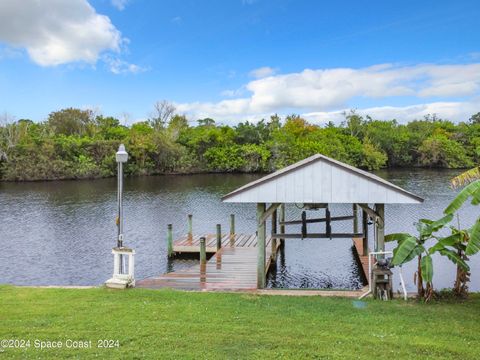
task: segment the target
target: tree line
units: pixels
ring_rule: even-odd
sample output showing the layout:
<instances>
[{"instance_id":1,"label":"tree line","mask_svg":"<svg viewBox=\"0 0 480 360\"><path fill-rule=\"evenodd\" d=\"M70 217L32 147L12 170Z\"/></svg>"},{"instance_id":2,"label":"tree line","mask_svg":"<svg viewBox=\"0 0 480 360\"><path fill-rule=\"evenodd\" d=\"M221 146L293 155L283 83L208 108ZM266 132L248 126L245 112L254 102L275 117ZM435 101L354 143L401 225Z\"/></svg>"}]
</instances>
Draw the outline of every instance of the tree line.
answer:
<instances>
[{"instance_id":1,"label":"tree line","mask_svg":"<svg viewBox=\"0 0 480 360\"><path fill-rule=\"evenodd\" d=\"M120 143L124 143L131 157L124 170L129 175L146 175L174 173L221 172L269 172L293 163L316 153L320 153L351 165L369 170L405 167L468 168L480 163L480 112L457 124L431 115L402 125L395 120L379 120L361 116L354 111L345 114L345 120L340 124L314 125L298 115L289 115L282 119L277 114L256 123L245 121L233 126L218 124L211 118L200 119L192 125L184 115L177 114L174 107L165 100L155 105L155 114L145 121L126 126L115 117L99 115L90 110L68 108L52 112L45 121L36 122L29 119L11 121L4 115L0 125L0 179L6 181L18 181L107 177L114 176L116 170L115 153Z\"/></svg>"}]
</instances>

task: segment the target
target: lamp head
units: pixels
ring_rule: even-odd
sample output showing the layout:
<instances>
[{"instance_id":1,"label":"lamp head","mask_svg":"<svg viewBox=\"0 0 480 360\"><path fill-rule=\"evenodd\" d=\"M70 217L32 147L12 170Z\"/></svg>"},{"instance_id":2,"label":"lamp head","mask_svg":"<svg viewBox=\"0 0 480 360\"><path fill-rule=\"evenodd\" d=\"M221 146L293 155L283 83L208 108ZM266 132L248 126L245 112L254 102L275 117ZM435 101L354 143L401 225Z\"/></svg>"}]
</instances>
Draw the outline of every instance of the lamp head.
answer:
<instances>
[{"instance_id":1,"label":"lamp head","mask_svg":"<svg viewBox=\"0 0 480 360\"><path fill-rule=\"evenodd\" d=\"M126 152L124 144L120 144L118 151L116 153L116 162L121 163L126 163L128 159L128 153Z\"/></svg>"}]
</instances>

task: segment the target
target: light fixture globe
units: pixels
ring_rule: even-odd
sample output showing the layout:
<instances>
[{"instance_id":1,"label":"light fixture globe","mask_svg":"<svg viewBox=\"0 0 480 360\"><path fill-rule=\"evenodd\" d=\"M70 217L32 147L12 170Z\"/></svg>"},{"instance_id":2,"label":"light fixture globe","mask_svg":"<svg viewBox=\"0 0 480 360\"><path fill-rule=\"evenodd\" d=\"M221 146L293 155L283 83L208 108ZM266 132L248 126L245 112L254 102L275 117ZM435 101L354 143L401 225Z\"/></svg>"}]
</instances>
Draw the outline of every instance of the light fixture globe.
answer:
<instances>
[{"instance_id":1,"label":"light fixture globe","mask_svg":"<svg viewBox=\"0 0 480 360\"><path fill-rule=\"evenodd\" d=\"M118 151L116 153L116 162L119 163L126 163L128 159L128 153L126 152L124 144L120 144Z\"/></svg>"}]
</instances>

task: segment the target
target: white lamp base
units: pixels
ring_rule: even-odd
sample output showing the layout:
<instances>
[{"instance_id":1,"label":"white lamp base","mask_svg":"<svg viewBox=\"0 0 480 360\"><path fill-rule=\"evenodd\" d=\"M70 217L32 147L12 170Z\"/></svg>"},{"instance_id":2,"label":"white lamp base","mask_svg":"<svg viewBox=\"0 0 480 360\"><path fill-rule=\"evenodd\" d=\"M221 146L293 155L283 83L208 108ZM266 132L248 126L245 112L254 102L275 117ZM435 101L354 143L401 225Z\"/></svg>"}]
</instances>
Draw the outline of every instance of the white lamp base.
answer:
<instances>
[{"instance_id":1,"label":"white lamp base","mask_svg":"<svg viewBox=\"0 0 480 360\"><path fill-rule=\"evenodd\" d=\"M108 288L119 289L125 289L128 287L134 287L135 285L135 280L131 278L124 277L120 277L116 276L111 278L105 282L105 286Z\"/></svg>"},{"instance_id":2,"label":"white lamp base","mask_svg":"<svg viewBox=\"0 0 480 360\"><path fill-rule=\"evenodd\" d=\"M112 253L114 256L114 270L112 278L111 278L105 282L106 287L110 288L119 289L124 289L128 287L135 287L134 270L134 258L135 250L123 247L121 248L116 248L112 249ZM121 260L122 255L128 259L128 274L121 274L119 265Z\"/></svg>"}]
</instances>

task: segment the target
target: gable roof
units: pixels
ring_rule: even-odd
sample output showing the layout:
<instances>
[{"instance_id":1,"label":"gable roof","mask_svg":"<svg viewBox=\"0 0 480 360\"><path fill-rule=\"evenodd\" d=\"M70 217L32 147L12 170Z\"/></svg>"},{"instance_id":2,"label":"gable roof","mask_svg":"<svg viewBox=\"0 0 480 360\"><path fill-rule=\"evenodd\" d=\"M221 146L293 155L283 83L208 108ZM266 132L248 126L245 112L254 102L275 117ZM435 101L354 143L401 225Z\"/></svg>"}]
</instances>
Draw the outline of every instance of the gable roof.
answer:
<instances>
[{"instance_id":1,"label":"gable roof","mask_svg":"<svg viewBox=\"0 0 480 360\"><path fill-rule=\"evenodd\" d=\"M251 203L394 203L419 203L424 202L422 198L395 185L373 174L320 154L312 156L245 185L231 192L223 197L221 201L228 202Z\"/></svg>"}]
</instances>

